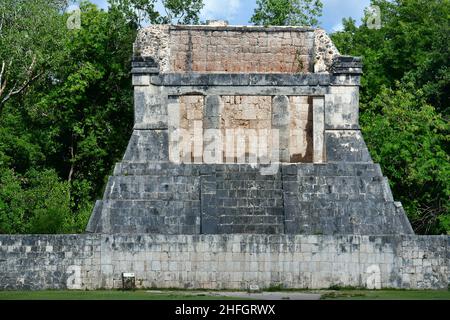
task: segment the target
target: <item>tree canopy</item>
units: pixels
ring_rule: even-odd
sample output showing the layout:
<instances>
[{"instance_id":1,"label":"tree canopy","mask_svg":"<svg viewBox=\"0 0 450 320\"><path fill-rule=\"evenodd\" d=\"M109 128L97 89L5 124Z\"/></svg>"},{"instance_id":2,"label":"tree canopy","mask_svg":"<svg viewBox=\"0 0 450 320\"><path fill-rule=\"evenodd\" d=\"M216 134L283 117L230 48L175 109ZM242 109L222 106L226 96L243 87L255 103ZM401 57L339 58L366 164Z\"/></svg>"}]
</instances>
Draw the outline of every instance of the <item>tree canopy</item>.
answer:
<instances>
[{"instance_id":1,"label":"tree canopy","mask_svg":"<svg viewBox=\"0 0 450 320\"><path fill-rule=\"evenodd\" d=\"M117 9L124 14L127 18L141 26L145 23L158 24L178 23L179 24L198 24L200 20L199 17L200 11L204 5L203 0L162 0L162 4L164 9L164 13L160 13L157 9L158 0L108 0L108 1L112 7Z\"/></svg>"},{"instance_id":2,"label":"tree canopy","mask_svg":"<svg viewBox=\"0 0 450 320\"><path fill-rule=\"evenodd\" d=\"M318 18L321 17L323 4L320 0L257 0L257 6L250 21L251 22L257 25L281 25L304 26L314 26L318 25Z\"/></svg>"}]
</instances>

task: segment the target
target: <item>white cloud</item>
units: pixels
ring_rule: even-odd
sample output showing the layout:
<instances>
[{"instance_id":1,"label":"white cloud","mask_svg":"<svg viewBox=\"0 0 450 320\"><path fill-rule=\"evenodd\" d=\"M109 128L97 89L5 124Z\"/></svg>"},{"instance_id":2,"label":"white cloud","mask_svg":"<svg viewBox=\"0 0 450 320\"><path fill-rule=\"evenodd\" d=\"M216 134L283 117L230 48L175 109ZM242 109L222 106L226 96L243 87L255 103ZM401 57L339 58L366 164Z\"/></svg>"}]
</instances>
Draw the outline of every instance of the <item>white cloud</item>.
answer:
<instances>
[{"instance_id":1,"label":"white cloud","mask_svg":"<svg viewBox=\"0 0 450 320\"><path fill-rule=\"evenodd\" d=\"M340 22L333 26L331 31L334 32L336 32L344 30L344 26L343 26L342 22Z\"/></svg>"},{"instance_id":2,"label":"white cloud","mask_svg":"<svg viewBox=\"0 0 450 320\"><path fill-rule=\"evenodd\" d=\"M241 5L241 0L205 0L204 3L205 5L200 14L202 20L211 20L218 19L229 20L233 20L239 12Z\"/></svg>"}]
</instances>

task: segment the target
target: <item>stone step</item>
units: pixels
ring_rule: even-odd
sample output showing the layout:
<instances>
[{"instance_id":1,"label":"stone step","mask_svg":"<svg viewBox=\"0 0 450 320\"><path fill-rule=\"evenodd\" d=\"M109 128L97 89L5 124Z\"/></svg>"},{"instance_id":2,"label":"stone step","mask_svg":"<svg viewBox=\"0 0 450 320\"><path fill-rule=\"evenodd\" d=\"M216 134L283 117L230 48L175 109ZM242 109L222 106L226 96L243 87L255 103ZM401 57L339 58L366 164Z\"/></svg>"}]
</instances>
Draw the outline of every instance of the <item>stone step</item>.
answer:
<instances>
[{"instance_id":1,"label":"stone step","mask_svg":"<svg viewBox=\"0 0 450 320\"><path fill-rule=\"evenodd\" d=\"M270 208L278 208L283 207L284 203L283 204L283 199L259 198L225 198L227 199L215 198L215 205L218 209L222 208L225 209L229 208L233 208L237 210L266 210Z\"/></svg>"},{"instance_id":2,"label":"stone step","mask_svg":"<svg viewBox=\"0 0 450 320\"><path fill-rule=\"evenodd\" d=\"M345 176L368 177L372 177L383 176L380 166L375 163L347 163L343 162L343 163L310 164L297 164L283 165L282 168L283 175L313 176L321 176L325 177L332 176Z\"/></svg>"},{"instance_id":3,"label":"stone step","mask_svg":"<svg viewBox=\"0 0 450 320\"><path fill-rule=\"evenodd\" d=\"M303 177L298 181L273 181L231 180L227 182L220 181L214 182L209 187L219 207L235 207L239 208L252 207L278 207L283 206L283 198L288 198L294 201L313 201L317 200L326 201L365 201L369 200L380 201L394 201L386 178L349 178L339 177L335 178L329 177ZM207 192L200 188L202 184L199 177L175 176L111 176L104 193L104 199L129 200L199 201ZM279 188L282 184L283 189Z\"/></svg>"},{"instance_id":4,"label":"stone step","mask_svg":"<svg viewBox=\"0 0 450 320\"><path fill-rule=\"evenodd\" d=\"M246 225L251 224L258 225L263 224L261 225L268 224L284 224L284 215L241 215L237 216L233 215L220 215L218 220L220 225L227 224L241 224Z\"/></svg>"},{"instance_id":5,"label":"stone step","mask_svg":"<svg viewBox=\"0 0 450 320\"><path fill-rule=\"evenodd\" d=\"M242 175L241 179L237 179L229 180L218 179L215 181L217 192L221 190L254 190L278 190L282 189L282 181L278 180L272 181L274 180L259 181L253 180L250 178L243 176Z\"/></svg>"},{"instance_id":6,"label":"stone step","mask_svg":"<svg viewBox=\"0 0 450 320\"><path fill-rule=\"evenodd\" d=\"M149 176L153 175L158 176L163 176L167 175L174 176L196 176L200 175L200 171L203 165L186 164L177 164L166 162L128 162L124 161L116 164L114 171L114 175L119 176L140 176L142 175Z\"/></svg>"},{"instance_id":7,"label":"stone step","mask_svg":"<svg viewBox=\"0 0 450 320\"><path fill-rule=\"evenodd\" d=\"M92 225L87 228L88 232L115 233L140 232L145 233L178 234L184 233L189 234L198 233L200 225L200 201L164 201L160 200L150 201L128 200L104 200L102 201L97 201L92 220ZM102 227L96 229L95 225Z\"/></svg>"},{"instance_id":8,"label":"stone step","mask_svg":"<svg viewBox=\"0 0 450 320\"><path fill-rule=\"evenodd\" d=\"M117 163L114 170L114 175L164 175L168 174L173 175L182 175L186 176L197 175L210 175L217 174L226 176L230 174L232 175L236 173L241 174L256 174L259 179L274 179L274 177L281 176L279 172L273 175L265 175L261 174L261 166L254 166L247 164L182 164L184 163L179 164L167 162L136 162L122 161L124 162Z\"/></svg>"},{"instance_id":9,"label":"stone step","mask_svg":"<svg viewBox=\"0 0 450 320\"><path fill-rule=\"evenodd\" d=\"M251 215L255 216L274 215L279 216L283 215L283 206L281 205L277 207L230 207L216 206L212 208L214 212L212 213L215 215L225 215L238 217L242 215Z\"/></svg>"},{"instance_id":10,"label":"stone step","mask_svg":"<svg viewBox=\"0 0 450 320\"><path fill-rule=\"evenodd\" d=\"M283 191L285 196L298 195L297 199L302 201L325 200L335 201L338 200L376 200L393 201L393 197L386 177L334 177L330 176L326 177L321 177L311 176L309 177L297 177L297 180L283 181Z\"/></svg>"},{"instance_id":11,"label":"stone step","mask_svg":"<svg viewBox=\"0 0 450 320\"><path fill-rule=\"evenodd\" d=\"M200 177L178 176L111 176L108 181L104 194L104 199L142 200L179 200L183 201L196 200L200 199Z\"/></svg>"},{"instance_id":12,"label":"stone step","mask_svg":"<svg viewBox=\"0 0 450 320\"><path fill-rule=\"evenodd\" d=\"M232 176L236 174L256 174L256 179L275 179L279 178L281 174L286 175L313 176L345 176L368 177L383 176L379 164L371 163L337 163L315 164L304 163L290 164L281 164L275 175L265 175L261 174L261 168L266 166L257 165L256 167L248 164L178 164L167 162L136 162L124 161L116 164L114 171L114 175L176 175L190 176L218 174L225 176Z\"/></svg>"},{"instance_id":13,"label":"stone step","mask_svg":"<svg viewBox=\"0 0 450 320\"><path fill-rule=\"evenodd\" d=\"M332 201L328 202L322 201L306 202L298 201L286 204L285 211L287 233L326 234L342 233L345 234L374 234L395 233L395 230L412 231L403 209L399 203L391 201L387 202L371 201Z\"/></svg>"},{"instance_id":14,"label":"stone step","mask_svg":"<svg viewBox=\"0 0 450 320\"><path fill-rule=\"evenodd\" d=\"M256 225L234 224L224 224L218 225L217 232L219 234L250 234L248 233L255 234L280 234L284 233L284 225L280 224L272 224L262 225L264 224Z\"/></svg>"}]
</instances>

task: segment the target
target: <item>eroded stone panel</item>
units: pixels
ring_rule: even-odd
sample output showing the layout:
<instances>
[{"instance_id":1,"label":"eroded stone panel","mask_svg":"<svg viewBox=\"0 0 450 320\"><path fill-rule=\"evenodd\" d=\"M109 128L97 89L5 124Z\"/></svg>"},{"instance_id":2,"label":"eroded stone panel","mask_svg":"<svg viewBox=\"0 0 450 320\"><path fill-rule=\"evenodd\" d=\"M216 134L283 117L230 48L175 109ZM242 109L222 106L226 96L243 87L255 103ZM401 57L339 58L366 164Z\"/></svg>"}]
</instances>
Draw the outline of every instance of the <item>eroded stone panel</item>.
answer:
<instances>
[{"instance_id":1,"label":"eroded stone panel","mask_svg":"<svg viewBox=\"0 0 450 320\"><path fill-rule=\"evenodd\" d=\"M203 110L205 103L205 96L193 95L191 96L181 96L179 101L180 105L180 116L179 118L180 122L179 127L181 140L179 146L180 158L182 162L190 163L197 162L202 162L203 140Z\"/></svg>"},{"instance_id":2,"label":"eroded stone panel","mask_svg":"<svg viewBox=\"0 0 450 320\"><path fill-rule=\"evenodd\" d=\"M326 72L332 64L335 57L339 56L339 52L325 31L321 29L318 29L314 31L315 36L315 40L314 44L315 44L314 68L314 72L318 73L322 72Z\"/></svg>"},{"instance_id":3,"label":"eroded stone panel","mask_svg":"<svg viewBox=\"0 0 450 320\"><path fill-rule=\"evenodd\" d=\"M224 108L221 120L223 128L266 129L271 127L271 112L272 96L222 96Z\"/></svg>"},{"instance_id":4,"label":"eroded stone panel","mask_svg":"<svg viewBox=\"0 0 450 320\"><path fill-rule=\"evenodd\" d=\"M272 108L272 96L222 96L223 109L220 120L221 133L224 138L224 161L230 162L230 158L235 158L233 162L246 162L250 160L270 155L272 148L271 120ZM233 138L229 136L233 133ZM229 150L232 145L233 150Z\"/></svg>"},{"instance_id":5,"label":"eroded stone panel","mask_svg":"<svg viewBox=\"0 0 450 320\"><path fill-rule=\"evenodd\" d=\"M311 54L314 38L313 33L301 32L250 32L228 31L177 30L171 31L170 46L170 72L226 72L233 73L237 72L268 73L289 73L310 72Z\"/></svg>"},{"instance_id":6,"label":"eroded stone panel","mask_svg":"<svg viewBox=\"0 0 450 320\"><path fill-rule=\"evenodd\" d=\"M168 25L153 25L150 27L141 29L138 33L136 41L134 45L134 56L153 57L158 64L161 70L165 70L169 69L169 57L170 53L169 38L170 38Z\"/></svg>"},{"instance_id":7,"label":"eroded stone panel","mask_svg":"<svg viewBox=\"0 0 450 320\"><path fill-rule=\"evenodd\" d=\"M312 138L313 134L313 116L311 99L306 96L289 96L290 119L290 123L289 127L290 131L289 141L290 163L304 162L312 162L313 148L313 142Z\"/></svg>"}]
</instances>

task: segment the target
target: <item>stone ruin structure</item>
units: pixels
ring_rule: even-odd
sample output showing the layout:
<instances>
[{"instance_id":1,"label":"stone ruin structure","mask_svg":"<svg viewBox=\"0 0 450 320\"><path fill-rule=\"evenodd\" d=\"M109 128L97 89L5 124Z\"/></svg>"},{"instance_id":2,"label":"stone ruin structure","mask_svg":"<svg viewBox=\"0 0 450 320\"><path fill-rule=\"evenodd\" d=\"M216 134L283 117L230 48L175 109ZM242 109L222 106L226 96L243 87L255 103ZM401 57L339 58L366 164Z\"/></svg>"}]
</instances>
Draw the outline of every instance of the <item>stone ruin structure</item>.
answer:
<instances>
[{"instance_id":1,"label":"stone ruin structure","mask_svg":"<svg viewBox=\"0 0 450 320\"><path fill-rule=\"evenodd\" d=\"M250 286L296 288L327 288L331 286L346 286L376 288L447 288L449 281L450 236L415 236L400 202L394 201L389 185L378 164L373 163L361 133L358 121L359 91L362 63L361 58L341 56L324 30L300 27L191 26L161 25L141 29L135 42L132 72L135 104L135 127L122 162L117 164L107 184L102 201L97 201L85 235L46 235L0 236L0 289L36 289L55 288L88 289L121 287L123 273L135 273L137 287L175 288L246 289Z\"/></svg>"},{"instance_id":2,"label":"stone ruin structure","mask_svg":"<svg viewBox=\"0 0 450 320\"><path fill-rule=\"evenodd\" d=\"M400 203L394 201L387 179L382 175L379 165L373 163L363 139L358 122L358 96L362 64L359 58L341 56L325 32L321 30L293 27L248 27L174 26L162 25L143 29L137 38L132 72L135 95L135 127L122 162L118 164L109 180L103 200L98 202L88 227L88 232L101 233L214 234L298 234L321 235L344 234L372 235L381 234L414 234ZM269 162L274 172L266 173Z\"/></svg>"}]
</instances>

